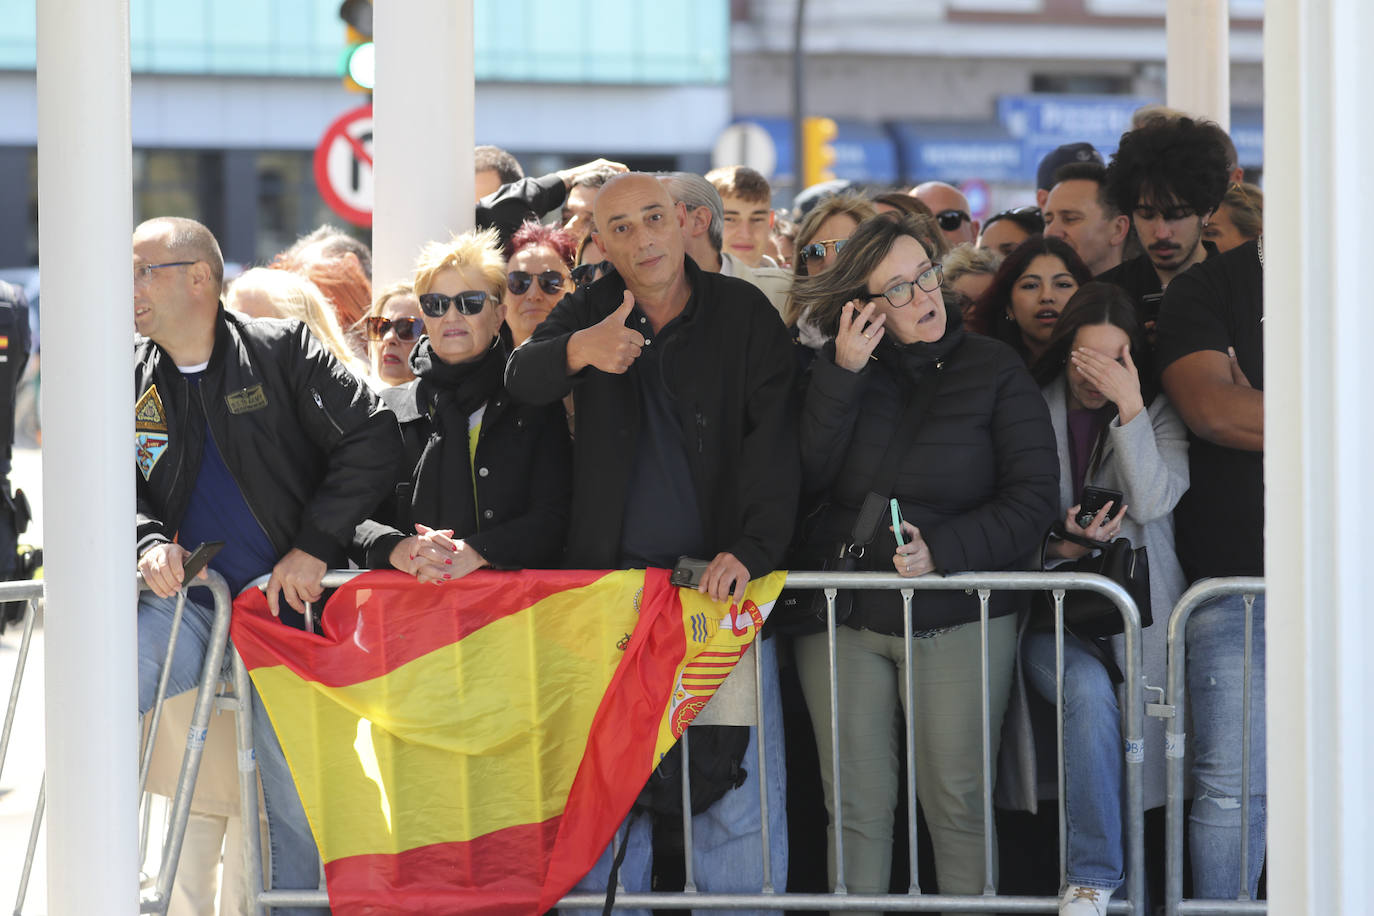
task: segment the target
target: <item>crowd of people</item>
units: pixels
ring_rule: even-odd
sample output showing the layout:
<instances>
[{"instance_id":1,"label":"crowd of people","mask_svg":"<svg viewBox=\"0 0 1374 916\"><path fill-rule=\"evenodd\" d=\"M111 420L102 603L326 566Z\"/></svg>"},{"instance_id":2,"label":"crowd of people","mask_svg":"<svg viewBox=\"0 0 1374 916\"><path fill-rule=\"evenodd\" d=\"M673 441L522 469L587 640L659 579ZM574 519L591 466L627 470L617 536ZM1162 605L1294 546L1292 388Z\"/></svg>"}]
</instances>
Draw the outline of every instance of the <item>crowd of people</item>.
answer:
<instances>
[{"instance_id":1,"label":"crowd of people","mask_svg":"<svg viewBox=\"0 0 1374 916\"><path fill-rule=\"evenodd\" d=\"M744 167L648 176L604 160L533 179L503 150L477 149L477 229L425 245L410 276L375 278L366 246L327 226L227 285L215 237L188 218L154 217L134 231L139 567L149 588L139 604L141 706L150 706L189 545L226 541L211 564L235 590L264 575L271 609L297 628L328 567L390 568L439 584L478 569L673 567L682 556L708 560L699 588L719 601L737 601L749 582L775 569L823 569L839 548L857 569L919 575L1053 567L1121 537L1148 548L1153 625L1144 632L1145 681L1163 685L1166 615L1190 581L1263 572L1262 192L1241 180L1230 139L1213 123L1155 108L1141 113L1108 164L1086 143L1056 149L1039 168L1037 202L977 221L957 187L930 181L908 191L802 193L796 211L776 212L765 176ZM695 880L702 891L757 892L765 885L761 840L767 836L772 887L789 887L789 825L830 823L828 875L854 893L887 893L892 874L906 647L903 601L893 591L857 591L840 603L836 641L839 734L831 733L829 639L805 620L778 619L761 643L763 722L693 744L692 760L719 754L731 778L693 823ZM1057 692L1054 635L1030 625L1025 593L994 592L981 634L979 598L960 591L918 591L911 607L915 786L936 862L929 891L979 895L999 862L985 862L982 657L986 653L998 806L1031 810L1055 790L1035 764L1058 739L1039 711ZM1242 601L1220 598L1195 612L1188 634L1192 889L1196 897L1233 897L1240 891L1241 807L1251 810L1246 891L1256 894L1264 851L1263 597L1256 602L1251 798L1240 798ZM1064 634L1067 880L1059 912L1100 915L1125 879L1118 640ZM316 887L318 854L271 725L255 696L254 721L275 888ZM635 819L579 887L605 893L614 862L626 890L649 890L666 854L650 820ZM172 666L170 693L195 687L213 613L191 601ZM1146 807L1163 804L1164 733L1155 719L1146 734ZM824 802L787 793L814 757ZM1120 494L1084 516L1085 486ZM763 794L753 764L761 726L768 759ZM893 526L871 522L874 499L901 512ZM801 711L801 734L782 735L785 707ZM836 798L841 799L843 863L836 862Z\"/></svg>"}]
</instances>

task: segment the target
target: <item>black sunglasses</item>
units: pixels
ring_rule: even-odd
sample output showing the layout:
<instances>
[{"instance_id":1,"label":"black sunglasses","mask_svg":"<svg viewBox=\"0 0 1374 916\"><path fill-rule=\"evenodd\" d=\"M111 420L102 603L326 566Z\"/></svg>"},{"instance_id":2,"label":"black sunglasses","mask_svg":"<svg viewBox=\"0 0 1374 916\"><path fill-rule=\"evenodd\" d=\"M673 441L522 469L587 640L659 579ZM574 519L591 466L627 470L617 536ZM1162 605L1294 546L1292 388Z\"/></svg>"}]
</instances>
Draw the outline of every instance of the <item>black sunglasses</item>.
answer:
<instances>
[{"instance_id":1,"label":"black sunglasses","mask_svg":"<svg viewBox=\"0 0 1374 916\"><path fill-rule=\"evenodd\" d=\"M367 340L380 341L384 339L388 332L394 332L398 340L410 342L419 338L424 332L423 320L413 317L404 317L393 319L377 316L368 316L362 323Z\"/></svg>"},{"instance_id":2,"label":"black sunglasses","mask_svg":"<svg viewBox=\"0 0 1374 916\"><path fill-rule=\"evenodd\" d=\"M1015 223L1030 234L1039 234L1044 232L1044 219L1041 209L1037 206L1023 206L1002 211L988 218L983 225L984 230L998 221L1008 219Z\"/></svg>"},{"instance_id":3,"label":"black sunglasses","mask_svg":"<svg viewBox=\"0 0 1374 916\"><path fill-rule=\"evenodd\" d=\"M536 279L540 288L548 295L555 295L563 290L566 281L564 276L557 271L551 270L544 271L537 275L532 275L528 272L519 270L507 273L507 284L510 291L513 295L524 295Z\"/></svg>"},{"instance_id":4,"label":"black sunglasses","mask_svg":"<svg viewBox=\"0 0 1374 916\"><path fill-rule=\"evenodd\" d=\"M607 259L602 261L583 264L572 269L571 276L575 284L580 286L592 283L609 272L613 266Z\"/></svg>"},{"instance_id":5,"label":"black sunglasses","mask_svg":"<svg viewBox=\"0 0 1374 916\"><path fill-rule=\"evenodd\" d=\"M947 232L956 231L963 222L971 221L970 215L965 211L957 209L949 209L936 213L935 217L941 230Z\"/></svg>"},{"instance_id":6,"label":"black sunglasses","mask_svg":"<svg viewBox=\"0 0 1374 916\"><path fill-rule=\"evenodd\" d=\"M821 258L825 256L828 249L832 249L836 255L847 245L849 239L838 239L810 243L802 247L798 255L803 263L815 258Z\"/></svg>"},{"instance_id":7,"label":"black sunglasses","mask_svg":"<svg viewBox=\"0 0 1374 916\"><path fill-rule=\"evenodd\" d=\"M432 318L441 318L448 310L451 305L456 306L460 314L470 316L480 314L490 296L486 291L468 290L452 296L436 293L421 294L418 298L422 313Z\"/></svg>"}]
</instances>

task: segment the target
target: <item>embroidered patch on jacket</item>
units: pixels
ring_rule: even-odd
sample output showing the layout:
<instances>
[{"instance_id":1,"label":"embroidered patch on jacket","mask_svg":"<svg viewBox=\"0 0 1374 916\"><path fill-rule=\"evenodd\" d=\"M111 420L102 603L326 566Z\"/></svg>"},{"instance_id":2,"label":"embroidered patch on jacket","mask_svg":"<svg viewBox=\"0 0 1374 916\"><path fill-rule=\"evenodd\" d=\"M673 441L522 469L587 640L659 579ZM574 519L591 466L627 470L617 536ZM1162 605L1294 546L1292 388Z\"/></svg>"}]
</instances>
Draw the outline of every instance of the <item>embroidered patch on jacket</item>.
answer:
<instances>
[{"instance_id":1,"label":"embroidered patch on jacket","mask_svg":"<svg viewBox=\"0 0 1374 916\"><path fill-rule=\"evenodd\" d=\"M267 399L261 383L225 395L226 404L232 414L241 414L258 410L267 406Z\"/></svg>"},{"instance_id":2,"label":"embroidered patch on jacket","mask_svg":"<svg viewBox=\"0 0 1374 916\"><path fill-rule=\"evenodd\" d=\"M165 433L139 432L135 434L136 450L136 462L146 481L150 476L153 468L167 448L168 438Z\"/></svg>"},{"instance_id":3,"label":"embroidered patch on jacket","mask_svg":"<svg viewBox=\"0 0 1374 916\"><path fill-rule=\"evenodd\" d=\"M156 385L152 385L137 401L135 410L136 430L167 433L166 415Z\"/></svg>"}]
</instances>

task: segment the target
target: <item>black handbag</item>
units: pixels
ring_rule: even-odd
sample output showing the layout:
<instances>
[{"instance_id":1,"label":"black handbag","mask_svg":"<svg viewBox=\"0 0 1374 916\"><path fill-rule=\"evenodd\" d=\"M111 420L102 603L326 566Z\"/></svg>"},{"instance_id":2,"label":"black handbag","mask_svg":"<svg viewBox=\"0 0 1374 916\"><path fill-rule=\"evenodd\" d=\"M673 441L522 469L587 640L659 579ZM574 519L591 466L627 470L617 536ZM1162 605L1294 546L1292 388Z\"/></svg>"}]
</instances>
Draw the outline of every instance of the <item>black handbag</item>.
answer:
<instances>
[{"instance_id":1,"label":"black handbag","mask_svg":"<svg viewBox=\"0 0 1374 916\"><path fill-rule=\"evenodd\" d=\"M1055 572L1079 572L1100 574L1120 584L1134 600L1138 610L1142 629L1152 625L1148 556L1147 547L1133 548L1128 538L1120 537L1111 542L1099 541L1068 532L1062 521L1056 521L1043 538L1040 553L1040 569L1044 568L1049 540L1056 538L1081 545L1098 552L1055 566ZM1063 617L1065 630L1087 639L1117 635L1124 631L1123 620L1117 607L1106 595L1080 590L1065 590L1063 602ZM1055 626L1053 591L1035 592L1030 621L1032 628L1050 630Z\"/></svg>"},{"instance_id":2,"label":"black handbag","mask_svg":"<svg viewBox=\"0 0 1374 916\"><path fill-rule=\"evenodd\" d=\"M936 396L943 360L937 360L933 373L919 382L874 475L873 483L856 518L849 539L831 544L820 558L794 551L788 568L797 571L818 569L823 572L854 572L879 530L880 523L886 517L899 459L910 450L922 420ZM784 588L776 600L770 619L777 631L792 635L802 635L823 631L828 626L825 590L806 588ZM835 621L837 626L843 623L853 609L853 591L837 590L835 602ZM817 508L801 527L804 541L808 522L813 522L828 508L828 504Z\"/></svg>"}]
</instances>

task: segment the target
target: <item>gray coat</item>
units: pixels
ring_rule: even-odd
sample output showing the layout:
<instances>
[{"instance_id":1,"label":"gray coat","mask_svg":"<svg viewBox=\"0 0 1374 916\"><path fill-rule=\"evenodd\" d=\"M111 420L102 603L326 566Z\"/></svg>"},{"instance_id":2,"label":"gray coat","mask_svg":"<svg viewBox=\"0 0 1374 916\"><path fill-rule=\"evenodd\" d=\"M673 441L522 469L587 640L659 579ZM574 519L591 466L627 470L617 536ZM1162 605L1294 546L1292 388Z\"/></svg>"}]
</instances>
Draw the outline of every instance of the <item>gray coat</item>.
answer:
<instances>
[{"instance_id":1,"label":"gray coat","mask_svg":"<svg viewBox=\"0 0 1374 916\"><path fill-rule=\"evenodd\" d=\"M1173 509L1189 485L1186 427L1163 393L1127 425L1112 420L1097 468L1088 475L1086 484L1121 491L1128 510L1120 532L1134 545L1148 547L1153 625L1144 631L1143 648L1145 684L1165 687L1167 619L1187 585L1174 548ZM1037 757L1025 682L1017 653L1017 675L1004 727L999 766L997 802L1000 807L1035 811L1037 797L1055 797L1056 776L1053 766L1043 774L1037 773ZM1054 427L1060 465L1060 519L1075 502L1068 437L1065 376L1061 375L1042 389ZM1164 804L1165 785L1164 730L1162 719L1145 718L1144 808L1148 809ZM1054 761L1052 731L1040 735L1043 760ZM1113 640L1118 663L1125 669L1120 636Z\"/></svg>"}]
</instances>

